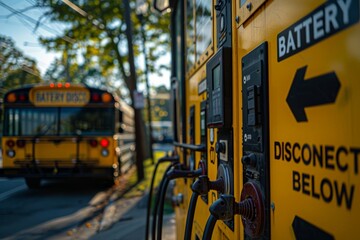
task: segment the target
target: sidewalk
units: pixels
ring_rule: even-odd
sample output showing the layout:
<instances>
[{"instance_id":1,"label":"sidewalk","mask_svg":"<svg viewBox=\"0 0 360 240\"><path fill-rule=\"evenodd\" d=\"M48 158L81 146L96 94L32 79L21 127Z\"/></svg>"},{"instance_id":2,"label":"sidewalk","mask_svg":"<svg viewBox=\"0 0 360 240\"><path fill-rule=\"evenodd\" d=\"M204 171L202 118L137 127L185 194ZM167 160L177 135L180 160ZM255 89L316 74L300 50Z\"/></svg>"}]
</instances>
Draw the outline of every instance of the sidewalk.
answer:
<instances>
[{"instance_id":1,"label":"sidewalk","mask_svg":"<svg viewBox=\"0 0 360 240\"><path fill-rule=\"evenodd\" d=\"M96 195L89 203L88 208L93 209L94 213L89 215L85 214L79 218L81 220L77 227L69 228L50 237L49 240L72 240L76 239L78 240L87 239L100 240L104 239L109 240L145 240L146 219L148 195L150 178L154 166L148 163L144 165L146 173L146 178L141 183L136 182L136 169L132 168L126 173L120 177L119 182L109 189ZM175 217L175 213L164 215L163 223L162 236L163 240L176 240ZM165 166L158 171L158 176L162 176L163 172L160 172L167 167ZM150 232L152 222L150 218ZM1 152L0 154L0 165L1 163Z\"/></svg>"},{"instance_id":2,"label":"sidewalk","mask_svg":"<svg viewBox=\"0 0 360 240\"><path fill-rule=\"evenodd\" d=\"M148 188L154 165L150 165L148 161L146 165L144 162L145 173L146 179L140 183L134 183L134 179L135 173L131 171L123 176L119 185L118 183L116 194L113 194L110 198L110 202L104 210L102 218L98 227L98 231L88 239L97 240L107 239L108 240L141 240L145 239L146 222L147 206L149 189ZM165 214L163 219L162 238L164 240L176 240L175 215L173 212L170 214ZM158 171L158 176L162 176L166 166L161 166ZM151 226L152 220L150 217L149 235L151 235ZM153 190L153 198L155 195L155 190Z\"/></svg>"},{"instance_id":3,"label":"sidewalk","mask_svg":"<svg viewBox=\"0 0 360 240\"><path fill-rule=\"evenodd\" d=\"M90 239L96 240L100 240L104 239L111 240L136 240L145 239L146 210L147 204L147 200L148 194L144 195L146 196L119 200L116 204L117 208L121 207L124 210L122 214L117 223L113 224L109 229L101 231ZM174 213L168 215L164 215L163 228L163 232L162 239L167 240L171 240L175 239L175 226Z\"/></svg>"}]
</instances>

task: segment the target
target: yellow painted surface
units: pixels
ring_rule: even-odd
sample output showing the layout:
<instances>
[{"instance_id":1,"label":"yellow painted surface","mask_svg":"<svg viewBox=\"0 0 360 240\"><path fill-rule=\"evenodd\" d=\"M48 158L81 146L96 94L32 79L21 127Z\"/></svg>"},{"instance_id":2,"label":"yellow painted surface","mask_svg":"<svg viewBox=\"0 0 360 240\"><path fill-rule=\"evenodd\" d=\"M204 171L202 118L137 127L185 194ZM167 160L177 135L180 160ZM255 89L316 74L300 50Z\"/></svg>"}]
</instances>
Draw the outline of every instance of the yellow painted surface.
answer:
<instances>
[{"instance_id":1,"label":"yellow painted surface","mask_svg":"<svg viewBox=\"0 0 360 240\"><path fill-rule=\"evenodd\" d=\"M349 12L359 14L359 9L350 9L348 4L359 6L359 2L352 0L338 0L324 1L252 0L242 1L232 1L232 97L234 189L234 195L236 202L240 201L244 175L241 160L243 152L242 145L242 58L266 41L268 48L268 67L269 143L269 155L265 157L269 162L270 207L269 215L270 236L264 236L265 239L297 239L292 225L295 218L300 218L336 239L356 239L360 233L358 222L360 218L360 165L360 80L360 25L358 19L350 26L340 26L350 18ZM186 117L186 130L185 143L190 143L190 107L195 105L195 144L200 144L200 102L206 99L205 94L198 95L198 84L206 78L206 63L211 58L206 58L192 68L187 72L185 81ZM330 103L303 107L307 121L297 119L286 101L295 78L300 76L303 84L313 84L306 91L297 89L303 95L298 102L324 98L331 84L317 85L313 83L325 78L332 82L336 78L340 85L335 99ZM185 194L185 201L177 210L177 239L184 239L183 231L191 192L190 188L192 181L177 180L176 191ZM240 217L235 215L233 232L220 220L215 226L212 239L244 239L244 229ZM208 208L218 197L216 192L210 191L208 205L199 200L196 208L193 231L201 239L209 213ZM214 147L218 137L214 130L214 143L210 142L210 129L207 129L207 152L208 174L210 180L215 180L217 173L217 155ZM280 40L285 31L292 31L292 42L287 37L285 50ZM278 56L282 50L292 54L282 59ZM214 15L213 30L216 39L216 17ZM215 55L218 50L217 40L213 39ZM311 31L309 36L315 38L308 41L305 31ZM196 153L196 166L200 159L200 154ZM309 229L302 229L299 233L307 233ZM331 33L337 28L341 28L337 33ZM299 75L301 71L305 72L303 77ZM297 31L303 31L301 35L297 35ZM298 36L302 36L300 45ZM318 40L314 35L319 33Z\"/></svg>"},{"instance_id":2,"label":"yellow painted surface","mask_svg":"<svg viewBox=\"0 0 360 240\"><path fill-rule=\"evenodd\" d=\"M88 103L90 99L90 92L86 88L78 86L74 86L70 89L66 88L57 88L53 87L53 88L46 86L40 86L31 89L29 94L30 100L35 106L82 106Z\"/></svg>"},{"instance_id":3,"label":"yellow painted surface","mask_svg":"<svg viewBox=\"0 0 360 240\"><path fill-rule=\"evenodd\" d=\"M59 166L66 166L71 167L75 164L71 161L76 161L76 138L58 138L54 137L52 138L47 138L39 139L35 144L35 160L41 165L54 166L54 161L58 162ZM3 168L11 167L9 168L15 167L16 168L21 167L13 162L18 161L29 161L33 160L33 145L31 139L25 138L21 138L22 140L26 140L25 147L21 148L14 146L13 148L9 148L5 143L10 139L16 142L17 138L15 137L3 137L2 141L3 143ZM107 148L109 152L109 155L105 157L101 156L101 151L102 147L98 144L98 146L94 148L90 146L86 139L79 144L79 159L86 163L86 160L97 160L97 166L106 167L110 167L117 162L114 149L114 141L109 136L109 145ZM14 158L8 157L6 153L9 149L13 149L16 153ZM99 142L103 138L94 138Z\"/></svg>"},{"instance_id":4,"label":"yellow painted surface","mask_svg":"<svg viewBox=\"0 0 360 240\"><path fill-rule=\"evenodd\" d=\"M360 38L360 26L358 22L281 61L277 59L278 48L277 35L288 28L323 4L324 1L268 1L237 30L237 46L236 53L240 59L264 41L268 41L270 128L270 201L275 207L271 215L271 238L276 239L295 239L292 223L296 215L338 239L354 239L360 232L357 222L360 216L360 207L358 203L360 196L359 157L360 141L360 110L359 106L360 100L359 92L360 86L358 79L360 75L360 49L358 45ZM308 122L297 122L286 101L289 91L297 70L307 65L305 80L334 72L341 85L335 103L304 108ZM314 149L322 153L321 160L323 165L321 167L318 158L314 159ZM241 76L241 62L238 62L238 75ZM237 86L237 92L241 93L241 86ZM239 149L242 142L237 142ZM240 119L236 125L241 126ZM235 99L240 103L241 99Z\"/></svg>"}]
</instances>

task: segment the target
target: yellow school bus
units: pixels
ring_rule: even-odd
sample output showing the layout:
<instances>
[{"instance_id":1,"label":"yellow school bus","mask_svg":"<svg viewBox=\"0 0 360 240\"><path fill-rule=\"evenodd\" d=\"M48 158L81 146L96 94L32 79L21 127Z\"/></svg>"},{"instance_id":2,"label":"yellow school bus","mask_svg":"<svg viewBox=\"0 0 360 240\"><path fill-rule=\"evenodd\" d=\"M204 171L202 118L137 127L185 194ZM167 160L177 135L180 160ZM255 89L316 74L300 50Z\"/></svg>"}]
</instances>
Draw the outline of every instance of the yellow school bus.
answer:
<instances>
[{"instance_id":1,"label":"yellow school bus","mask_svg":"<svg viewBox=\"0 0 360 240\"><path fill-rule=\"evenodd\" d=\"M3 125L2 150L3 164L0 170L1 176L10 177L24 177L29 188L39 187L41 179L52 178L83 177L99 178L111 182L123 171L126 171L134 161L135 146L134 141L134 110L122 100L105 90L79 85L75 85L68 83L51 83L46 85L33 85L12 90L5 94L3 105Z\"/></svg>"},{"instance_id":2,"label":"yellow school bus","mask_svg":"<svg viewBox=\"0 0 360 240\"><path fill-rule=\"evenodd\" d=\"M360 216L360 177L359 172L360 150L360 47L359 0L302 1L274 0L180 0L158 1L154 0L154 7L164 14L171 14L172 71L173 115L175 151L182 169L190 172L199 168L206 168L202 175L190 180L186 177L174 177L169 171L164 178L175 178L174 201L176 216L177 239L357 239L360 234L358 223ZM162 232L155 231L158 240Z\"/></svg>"}]
</instances>

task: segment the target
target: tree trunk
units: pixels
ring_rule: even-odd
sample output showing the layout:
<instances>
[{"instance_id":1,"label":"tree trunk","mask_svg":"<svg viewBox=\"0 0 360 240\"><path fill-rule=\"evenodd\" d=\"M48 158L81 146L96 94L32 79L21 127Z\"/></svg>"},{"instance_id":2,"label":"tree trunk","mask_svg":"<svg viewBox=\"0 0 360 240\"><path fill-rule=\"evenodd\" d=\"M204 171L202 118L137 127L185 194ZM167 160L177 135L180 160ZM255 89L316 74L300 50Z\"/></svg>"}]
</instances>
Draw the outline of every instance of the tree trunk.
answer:
<instances>
[{"instance_id":1,"label":"tree trunk","mask_svg":"<svg viewBox=\"0 0 360 240\"><path fill-rule=\"evenodd\" d=\"M124 0L123 3L124 3L125 11L124 15L126 23L126 33L128 45L128 60L130 68L130 83L129 89L131 93L133 106L134 106L134 90L137 90L137 80L134 59L133 47L132 34L131 10L130 8L129 0ZM139 109L135 109L135 126L136 148L136 161L138 181L143 180L144 178L144 169L143 164L145 148L143 147L145 146L144 141L145 137L143 128L141 110Z\"/></svg>"}]
</instances>

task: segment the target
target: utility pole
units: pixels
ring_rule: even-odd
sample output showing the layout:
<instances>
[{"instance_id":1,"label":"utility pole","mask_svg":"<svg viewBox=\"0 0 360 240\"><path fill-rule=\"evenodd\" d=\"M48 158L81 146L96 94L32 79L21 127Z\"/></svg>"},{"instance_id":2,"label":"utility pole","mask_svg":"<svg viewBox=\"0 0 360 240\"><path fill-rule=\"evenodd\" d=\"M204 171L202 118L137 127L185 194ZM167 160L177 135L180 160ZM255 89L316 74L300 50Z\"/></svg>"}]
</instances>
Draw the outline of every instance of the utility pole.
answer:
<instances>
[{"instance_id":1,"label":"utility pole","mask_svg":"<svg viewBox=\"0 0 360 240\"><path fill-rule=\"evenodd\" d=\"M134 60L133 45L132 34L131 9L130 10L129 0L123 0L125 11L124 15L126 24L126 33L128 45L128 59L130 71L130 80L131 84L130 88L132 99L133 107L134 105L134 91L137 90L137 81L135 65ZM136 149L136 161L138 181L143 180L144 178L144 168L143 163L144 155L143 132L141 131L142 127L141 109L135 109L135 127Z\"/></svg>"}]
</instances>

